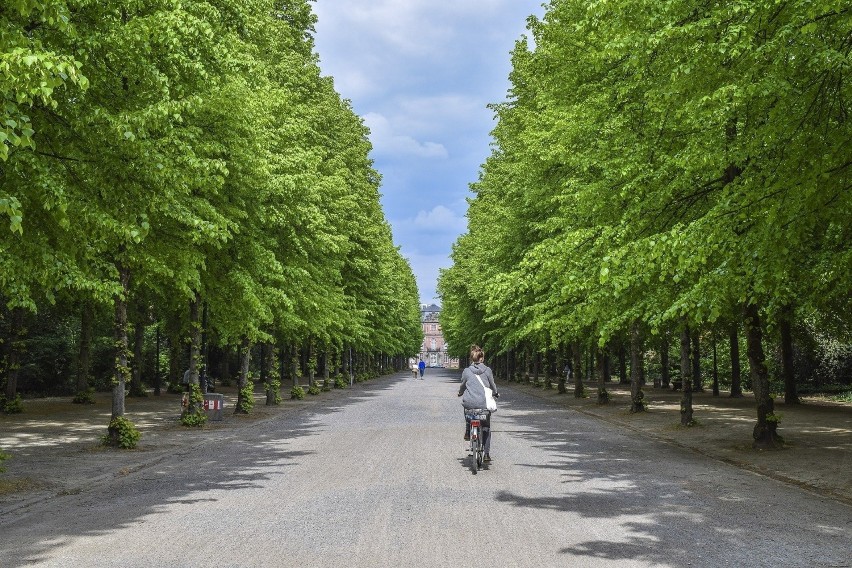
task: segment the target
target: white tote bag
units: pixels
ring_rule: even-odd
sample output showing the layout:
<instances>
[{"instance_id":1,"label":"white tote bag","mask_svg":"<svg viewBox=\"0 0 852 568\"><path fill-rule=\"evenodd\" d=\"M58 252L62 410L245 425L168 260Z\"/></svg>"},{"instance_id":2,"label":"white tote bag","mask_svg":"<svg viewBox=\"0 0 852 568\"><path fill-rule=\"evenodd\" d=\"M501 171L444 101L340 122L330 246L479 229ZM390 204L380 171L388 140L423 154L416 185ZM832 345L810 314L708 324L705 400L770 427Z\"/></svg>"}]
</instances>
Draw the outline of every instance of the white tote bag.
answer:
<instances>
[{"instance_id":1,"label":"white tote bag","mask_svg":"<svg viewBox=\"0 0 852 568\"><path fill-rule=\"evenodd\" d=\"M485 393L486 405L486 409L492 412L496 412L497 408L496 401L493 396L493 392L490 388L485 386L480 376L474 373L477 379L483 387Z\"/></svg>"}]
</instances>

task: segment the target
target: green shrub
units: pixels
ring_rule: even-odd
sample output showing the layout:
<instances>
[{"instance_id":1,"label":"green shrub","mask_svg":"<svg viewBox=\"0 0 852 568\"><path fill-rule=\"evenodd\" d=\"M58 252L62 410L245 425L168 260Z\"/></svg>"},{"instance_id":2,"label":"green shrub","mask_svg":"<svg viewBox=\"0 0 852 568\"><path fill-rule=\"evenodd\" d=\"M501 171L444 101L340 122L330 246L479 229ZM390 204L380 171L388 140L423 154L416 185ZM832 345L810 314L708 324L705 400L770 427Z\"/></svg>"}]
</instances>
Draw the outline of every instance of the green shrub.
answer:
<instances>
[{"instance_id":1,"label":"green shrub","mask_svg":"<svg viewBox=\"0 0 852 568\"><path fill-rule=\"evenodd\" d=\"M72 400L73 404L94 404L95 402L94 396L95 390L92 386L87 389L82 391L78 391L74 396Z\"/></svg>"},{"instance_id":2,"label":"green shrub","mask_svg":"<svg viewBox=\"0 0 852 568\"><path fill-rule=\"evenodd\" d=\"M348 387L349 385L347 381L341 376L339 376L335 378L334 383L334 387L338 389L343 389Z\"/></svg>"},{"instance_id":3,"label":"green shrub","mask_svg":"<svg viewBox=\"0 0 852 568\"><path fill-rule=\"evenodd\" d=\"M320 394L321 390L316 384L310 386L307 392L312 395L316 395Z\"/></svg>"},{"instance_id":4,"label":"green shrub","mask_svg":"<svg viewBox=\"0 0 852 568\"><path fill-rule=\"evenodd\" d=\"M265 389L267 393L271 391L273 392L273 404L278 405L282 402L282 399L280 391L281 387L281 381L276 377L268 380L265 384Z\"/></svg>"},{"instance_id":5,"label":"green shrub","mask_svg":"<svg viewBox=\"0 0 852 568\"><path fill-rule=\"evenodd\" d=\"M291 398L292 399L300 400L303 399L305 395L305 389L301 386L295 386L290 390Z\"/></svg>"},{"instance_id":6,"label":"green shrub","mask_svg":"<svg viewBox=\"0 0 852 568\"><path fill-rule=\"evenodd\" d=\"M852 403L852 390L847 390L847 391L836 394L828 397L829 400L840 402Z\"/></svg>"},{"instance_id":7,"label":"green shrub","mask_svg":"<svg viewBox=\"0 0 852 568\"><path fill-rule=\"evenodd\" d=\"M4 397L0 399L0 403L2 403L2 409L4 413L9 414L15 414L23 412L23 405L22 400L20 394L17 394L13 400L9 400Z\"/></svg>"},{"instance_id":8,"label":"green shrub","mask_svg":"<svg viewBox=\"0 0 852 568\"><path fill-rule=\"evenodd\" d=\"M1 464L6 460L10 459L12 456L1 451L0 452L0 473L1 473L5 472L5 468Z\"/></svg>"},{"instance_id":9,"label":"green shrub","mask_svg":"<svg viewBox=\"0 0 852 568\"><path fill-rule=\"evenodd\" d=\"M247 414L250 413L254 405L254 383L250 379L245 386L240 390L239 397L240 399L238 412Z\"/></svg>"},{"instance_id":10,"label":"green shrub","mask_svg":"<svg viewBox=\"0 0 852 568\"><path fill-rule=\"evenodd\" d=\"M204 408L198 408L193 412L184 412L181 416L181 424L188 427L202 427L207 421L207 416L203 409Z\"/></svg>"},{"instance_id":11,"label":"green shrub","mask_svg":"<svg viewBox=\"0 0 852 568\"><path fill-rule=\"evenodd\" d=\"M191 427L199 427L205 424L207 420L207 416L203 408L204 397L199 385L192 385L189 395L189 408L185 409L181 416L181 422L184 426Z\"/></svg>"},{"instance_id":12,"label":"green shrub","mask_svg":"<svg viewBox=\"0 0 852 568\"><path fill-rule=\"evenodd\" d=\"M123 416L118 416L111 420L108 427L108 433L103 437L102 441L103 445L118 447L124 449L134 449L142 436L130 420Z\"/></svg>"}]
</instances>

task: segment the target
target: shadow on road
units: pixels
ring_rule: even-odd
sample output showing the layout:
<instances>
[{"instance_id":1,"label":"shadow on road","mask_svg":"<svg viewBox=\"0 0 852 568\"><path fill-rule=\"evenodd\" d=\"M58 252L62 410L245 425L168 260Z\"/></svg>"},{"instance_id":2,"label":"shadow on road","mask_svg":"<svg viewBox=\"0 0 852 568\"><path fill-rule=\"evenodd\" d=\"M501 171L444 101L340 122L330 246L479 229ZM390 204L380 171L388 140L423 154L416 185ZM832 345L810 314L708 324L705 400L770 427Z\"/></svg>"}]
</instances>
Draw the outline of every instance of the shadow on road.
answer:
<instances>
[{"instance_id":1,"label":"shadow on road","mask_svg":"<svg viewBox=\"0 0 852 568\"><path fill-rule=\"evenodd\" d=\"M197 437L197 443L178 445L171 454L158 457L137 468L129 468L84 489L70 491L29 507L13 511L0 520L0 530L5 533L26 534L25 538L5 539L0 545L0 566L11 568L35 565L61 554L64 543L86 537L106 534L144 522L146 517L162 512L164 508L178 506L198 507L198 521L205 519L205 506L218 501L222 492L263 487L266 480L285 475L304 457L315 452L287 450L288 445L298 438L315 434L330 417L348 407L373 398L408 377L406 372L355 385L353 389L330 393L306 406L283 408L268 418L247 423L233 429L223 428L211 431L183 430L179 434ZM90 456L95 460L107 453L122 455L120 450L104 450ZM215 526L215 521L203 520L202 526ZM55 467L63 467L58 458Z\"/></svg>"},{"instance_id":2,"label":"shadow on road","mask_svg":"<svg viewBox=\"0 0 852 568\"><path fill-rule=\"evenodd\" d=\"M820 557L824 565L842 561L849 527L822 516L820 503L815 501L803 507L785 503L772 497L777 483L683 450L644 439L634 439L605 422L597 421L531 397L506 385L497 435L510 434L545 452L551 459L545 463L514 463L514 467L560 472L560 485L552 487L552 491L531 496L529 491L499 490L495 500L521 508L565 513L588 521L587 531L598 535L603 527L621 527L606 538L594 538L557 549L583 563L582 557L624 562L643 562L655 565L692 565L709 566L742 565L743 558L753 558L752 566L771 565L769 559L785 557L770 528L764 538L755 538L756 532L780 525L795 514L798 534L793 548L802 559ZM807 502L814 497L803 493L801 499ZM804 565L793 559L789 565ZM742 552L747 541L748 555Z\"/></svg>"}]
</instances>

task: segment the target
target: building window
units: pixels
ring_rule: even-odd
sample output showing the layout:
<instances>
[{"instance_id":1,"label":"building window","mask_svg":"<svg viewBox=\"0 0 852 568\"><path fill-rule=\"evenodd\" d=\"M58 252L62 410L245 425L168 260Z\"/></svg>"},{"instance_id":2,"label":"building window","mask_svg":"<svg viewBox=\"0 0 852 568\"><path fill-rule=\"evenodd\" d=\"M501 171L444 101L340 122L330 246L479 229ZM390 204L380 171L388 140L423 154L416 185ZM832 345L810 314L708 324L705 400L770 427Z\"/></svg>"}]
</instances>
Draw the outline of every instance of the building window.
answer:
<instances>
[{"instance_id":1,"label":"building window","mask_svg":"<svg viewBox=\"0 0 852 568\"><path fill-rule=\"evenodd\" d=\"M436 350L436 341L433 337L431 340L431 350Z\"/></svg>"}]
</instances>

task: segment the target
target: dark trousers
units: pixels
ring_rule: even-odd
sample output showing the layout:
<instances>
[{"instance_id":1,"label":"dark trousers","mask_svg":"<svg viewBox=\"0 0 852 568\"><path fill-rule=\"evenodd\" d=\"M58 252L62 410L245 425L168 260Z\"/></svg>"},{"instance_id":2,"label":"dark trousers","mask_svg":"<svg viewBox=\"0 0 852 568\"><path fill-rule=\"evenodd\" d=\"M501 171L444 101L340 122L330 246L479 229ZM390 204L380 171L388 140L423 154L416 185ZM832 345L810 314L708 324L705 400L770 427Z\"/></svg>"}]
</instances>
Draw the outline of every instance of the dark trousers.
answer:
<instances>
[{"instance_id":1,"label":"dark trousers","mask_svg":"<svg viewBox=\"0 0 852 568\"><path fill-rule=\"evenodd\" d=\"M487 412L484 418L480 418L481 424L481 430L483 438L484 453L490 454L491 435L490 426L490 420L491 412ZM470 413L468 409L464 409L466 425L465 437L469 439L471 429L470 422L475 415Z\"/></svg>"}]
</instances>

